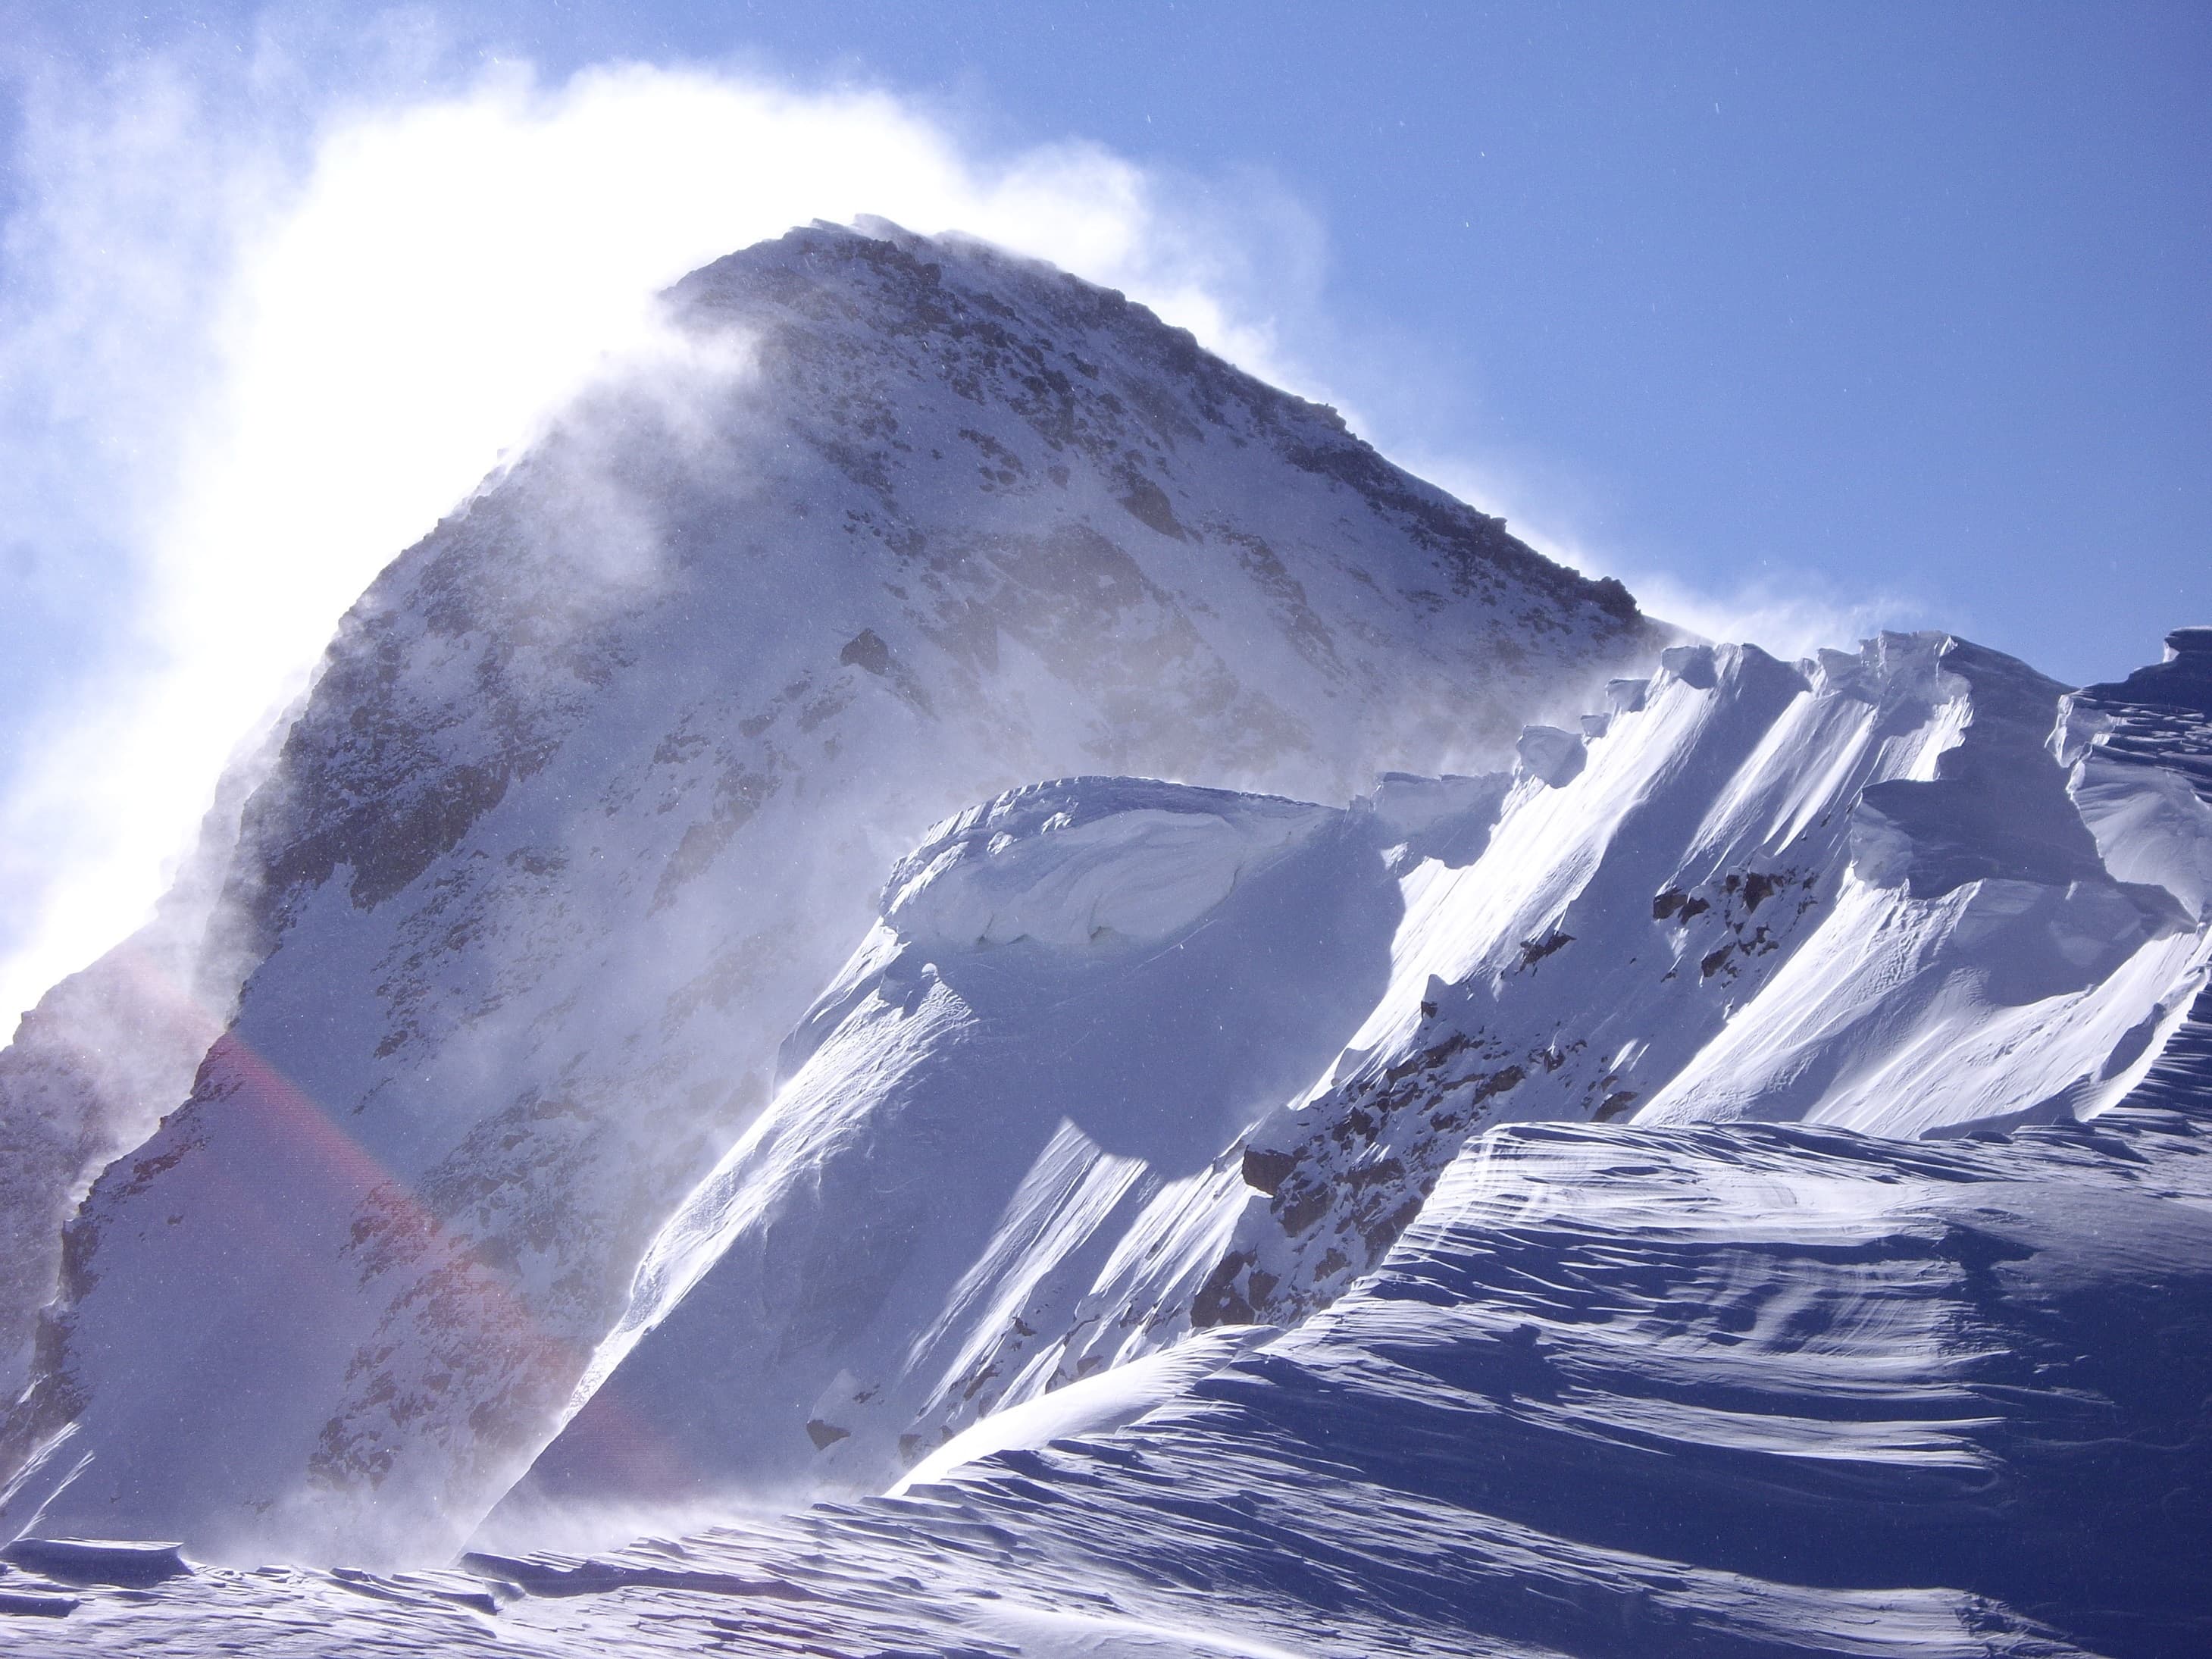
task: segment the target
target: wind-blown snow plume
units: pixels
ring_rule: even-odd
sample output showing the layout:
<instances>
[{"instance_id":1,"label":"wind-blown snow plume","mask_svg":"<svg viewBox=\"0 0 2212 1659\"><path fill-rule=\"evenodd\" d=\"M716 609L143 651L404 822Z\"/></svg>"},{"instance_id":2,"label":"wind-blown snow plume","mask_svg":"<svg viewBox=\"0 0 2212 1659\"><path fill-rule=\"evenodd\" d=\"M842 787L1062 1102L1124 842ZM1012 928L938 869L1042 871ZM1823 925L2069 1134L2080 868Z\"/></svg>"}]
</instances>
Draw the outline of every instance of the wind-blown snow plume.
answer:
<instances>
[{"instance_id":1,"label":"wind-blown snow plume","mask_svg":"<svg viewBox=\"0 0 2212 1659\"><path fill-rule=\"evenodd\" d=\"M1310 240L1294 209L1269 204L1231 226L1182 210L1163 182L1095 146L988 153L905 100L865 88L793 93L732 73L617 65L548 87L514 64L462 82L444 73L435 41L389 28L374 40L351 103L315 105L288 49L265 38L243 70L174 58L141 63L94 87L41 70L27 86L26 203L6 228L10 305L0 320L0 504L52 618L87 613L87 590L115 593L70 697L0 763L0 1008L15 1009L137 925L162 887L233 746L297 690L340 613L396 551L418 538L610 358L651 348L653 293L707 259L806 221L879 212L921 230L965 229L1129 291L1244 363L1267 368L1269 337L1249 304L1250 250ZM18 650L52 649L27 625Z\"/></svg>"},{"instance_id":2,"label":"wind-blown snow plume","mask_svg":"<svg viewBox=\"0 0 2212 1659\"><path fill-rule=\"evenodd\" d=\"M1847 594L1780 550L1761 562L1758 576L1726 592L1685 580L1665 562L1579 531L1579 489L1553 469L1515 464L1501 457L1431 453L1419 446L1389 445L1413 470L1459 497L1504 514L1518 538L1549 558L1592 574L1613 576L1635 592L1649 611L1708 641L1753 643L1785 659L1802 658L1882 632L1932 625L1928 607L1907 592L1858 590Z\"/></svg>"}]
</instances>

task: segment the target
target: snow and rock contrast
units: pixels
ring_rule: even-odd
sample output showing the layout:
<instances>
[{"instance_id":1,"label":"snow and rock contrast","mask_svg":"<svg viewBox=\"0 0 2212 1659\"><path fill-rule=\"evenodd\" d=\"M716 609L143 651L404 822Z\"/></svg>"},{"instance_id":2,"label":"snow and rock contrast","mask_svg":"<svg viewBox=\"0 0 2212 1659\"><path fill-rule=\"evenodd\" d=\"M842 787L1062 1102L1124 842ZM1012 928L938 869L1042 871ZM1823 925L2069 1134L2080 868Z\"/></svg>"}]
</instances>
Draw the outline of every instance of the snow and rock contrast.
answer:
<instances>
[{"instance_id":1,"label":"snow and rock contrast","mask_svg":"<svg viewBox=\"0 0 2212 1659\"><path fill-rule=\"evenodd\" d=\"M624 1307L655 1234L769 1099L778 1045L867 926L881 873L936 819L1030 779L1138 772L1342 802L1379 766L1432 772L1504 755L1524 719L1558 717L1662 641L1623 590L1547 563L1491 520L1390 467L1326 410L1253 381L1118 295L973 244L930 242L880 226L804 230L700 270L672 292L665 349L618 373L380 578L347 620L211 888L227 898L166 939L161 984L189 986L191 1018L171 1039L122 970L49 1000L0 1068L21 1236L0 1241L1 1335L19 1355L42 1303L28 1390L0 1422L0 1522L8 1529L158 1532L233 1558L307 1552L370 1559L441 1555L530 1462ZM1157 819L1143 838L1177 886L1132 900L1097 890L1076 857L1043 909L1108 941L1177 926L1245 866L1298 858L1326 815L1241 807L1212 824ZM910 906L915 927L1013 927L957 872Z\"/></svg>"},{"instance_id":2,"label":"snow and rock contrast","mask_svg":"<svg viewBox=\"0 0 2212 1659\"><path fill-rule=\"evenodd\" d=\"M1802 1120L1911 1137L2096 1114L2139 1082L2205 983L2212 943L2200 863L2212 849L2212 820L2180 769L2115 756L2112 732L2081 736L2092 704L2006 658L1941 635L1894 636L1793 665L1747 647L1675 647L1650 679L1613 687L1613 708L1586 723L1587 763L1562 786L1524 771L1472 862L1422 858L1408 867L1392 988L1328 1077L1248 1139L1243 1174L1266 1202L1244 1196L1235 1242L1195 1310L1200 1323L1289 1320L1371 1267L1474 1127L1510 1119Z\"/></svg>"},{"instance_id":3,"label":"snow and rock contrast","mask_svg":"<svg viewBox=\"0 0 2212 1659\"><path fill-rule=\"evenodd\" d=\"M2142 1083L2206 981L2212 934L2200 879L2212 822L2179 771L2108 757L2119 703L2064 689L1980 647L1927 634L1792 665L1747 647L1676 647L1574 734L1546 726L1524 736L1514 770L1488 778L1389 778L1347 812L1123 780L1080 779L1021 791L951 822L895 869L878 927L786 1047L788 1084L654 1244L628 1316L587 1375L582 1409L507 1504L502 1536L550 1501L759 1501L814 1488L873 1489L970 1424L1218 1327L1294 1326L1373 1271L1479 1129L1511 1121L1800 1121L1908 1139L2096 1116Z\"/></svg>"}]
</instances>

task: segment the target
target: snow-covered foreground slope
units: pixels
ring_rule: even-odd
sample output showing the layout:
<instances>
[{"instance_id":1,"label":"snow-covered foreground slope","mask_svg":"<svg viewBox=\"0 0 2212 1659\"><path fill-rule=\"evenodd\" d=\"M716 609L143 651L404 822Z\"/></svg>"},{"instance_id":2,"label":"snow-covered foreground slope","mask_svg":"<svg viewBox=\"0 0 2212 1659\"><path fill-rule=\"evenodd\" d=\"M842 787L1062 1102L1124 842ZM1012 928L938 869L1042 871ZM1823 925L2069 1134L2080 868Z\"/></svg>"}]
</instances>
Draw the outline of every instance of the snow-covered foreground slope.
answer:
<instances>
[{"instance_id":1,"label":"snow-covered foreground slope","mask_svg":"<svg viewBox=\"0 0 2212 1659\"><path fill-rule=\"evenodd\" d=\"M1154 1223L1249 1123L1326 1066L1386 987L1399 898L1364 821L1341 811L1128 780L1084 779L1024 790L952 823L895 871L884 897L888 918L785 1051L793 1073L773 1105L665 1231L647 1261L632 1307L585 1382L597 1397L535 1469L517 1503L586 1494L662 1500L880 1486L950 1432L998 1404L1097 1370L1179 1328L1167 1290L1190 1252ZM1142 1288L1101 1319L1097 1286L1133 1273Z\"/></svg>"},{"instance_id":2,"label":"snow-covered foreground slope","mask_svg":"<svg viewBox=\"0 0 2212 1659\"><path fill-rule=\"evenodd\" d=\"M213 957L182 927L159 985L189 992L189 1018L156 1030L159 1000L115 971L51 1000L0 1067L5 1145L32 1149L0 1256L0 1340L13 1348L49 1296L28 1391L0 1424L0 1528L175 1534L204 1552L436 1558L455 1543L550 1436L658 1230L768 1099L777 1046L866 927L881 872L939 817L1034 777L1129 770L1344 800L1380 765L1438 769L1504 747L1532 708L1561 704L1659 642L1624 591L1546 563L1489 519L1389 466L1334 416L1242 375L1121 298L1028 262L878 228L802 231L701 270L673 291L666 351L622 370L381 578L349 617L243 826Z\"/></svg>"},{"instance_id":3,"label":"snow-covered foreground slope","mask_svg":"<svg viewBox=\"0 0 2212 1659\"><path fill-rule=\"evenodd\" d=\"M17 1611L40 1597L74 1651L185 1656L238 1644L265 1656L359 1651L501 1655L691 1653L1181 1656L1573 1655L1587 1659L2113 1655L2186 1659L2212 1645L2212 1448L2203 1403L2212 1352L2212 1129L2202 1116L2125 1106L2097 1121L1920 1144L1800 1124L1504 1126L1468 1148L1376 1273L1304 1325L1114 1431L996 1453L905 1495L723 1525L596 1554L476 1556L463 1571L380 1577L301 1569L190 1571L128 1597L95 1586L20 1571L0 1583Z\"/></svg>"},{"instance_id":4,"label":"snow-covered foreground slope","mask_svg":"<svg viewBox=\"0 0 2212 1659\"><path fill-rule=\"evenodd\" d=\"M1389 779L1350 812L1118 780L1082 779L1024 790L947 823L892 873L879 927L785 1049L789 1083L655 1243L624 1321L586 1373L582 1409L501 1511L495 1534L526 1534L549 1503L765 1502L823 1489L875 1489L977 1418L1161 1349L1196 1328L1295 1324L1369 1272L1480 1126L1511 1120L1796 1120L1904 1137L2095 1115L2141 1082L2206 981L2212 815L2177 769L2108 754L2116 701L2073 697L2009 659L1940 635L1918 635L1793 666L1747 648L1677 647L1582 732L1532 731L1514 773L1484 779Z\"/></svg>"}]
</instances>

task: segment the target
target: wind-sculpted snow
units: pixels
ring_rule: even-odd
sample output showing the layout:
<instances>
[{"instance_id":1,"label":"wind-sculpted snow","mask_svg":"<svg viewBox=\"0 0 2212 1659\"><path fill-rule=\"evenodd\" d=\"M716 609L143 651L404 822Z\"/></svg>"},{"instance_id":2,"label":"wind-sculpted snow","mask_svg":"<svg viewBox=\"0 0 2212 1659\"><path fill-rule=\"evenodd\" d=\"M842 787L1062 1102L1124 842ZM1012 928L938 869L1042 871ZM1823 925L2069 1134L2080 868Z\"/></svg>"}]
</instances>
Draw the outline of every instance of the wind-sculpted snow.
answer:
<instances>
[{"instance_id":1,"label":"wind-sculpted snow","mask_svg":"<svg viewBox=\"0 0 2212 1659\"><path fill-rule=\"evenodd\" d=\"M1978 647L1925 635L1793 667L1748 648L1680 648L1582 730L1533 730L1515 774L1484 779L1390 777L1349 814L1131 781L1079 779L1016 793L945 824L893 872L879 928L785 1047L790 1082L653 1248L623 1324L586 1373L582 1408L502 1511L501 1536L554 1500L657 1502L877 1486L971 1423L1215 1327L1294 1326L1360 1281L1414 1218L1471 1133L1510 1120L1805 1120L1906 1136L2096 1115L2139 1085L2176 1036L2209 961L2203 910L2144 877L2190 870L2212 843L2171 835L2118 881L2075 796L2087 774L2050 750L2063 689Z\"/></svg>"},{"instance_id":2,"label":"wind-sculpted snow","mask_svg":"<svg viewBox=\"0 0 2212 1659\"><path fill-rule=\"evenodd\" d=\"M2188 628L2169 634L2166 662L2138 672L2123 684L2090 688L2070 697L2056 748L2075 769L2075 793L2108 864L2124 878L2161 884L2200 919L2212 912L2212 628ZM2136 1034L2156 1058L2130 1099L2139 1104L2180 1108L2212 1095L2212 989L2205 989L2160 1048L2151 1028Z\"/></svg>"},{"instance_id":3,"label":"wind-sculpted snow","mask_svg":"<svg viewBox=\"0 0 2212 1659\"><path fill-rule=\"evenodd\" d=\"M980 1416L1147 1352L1176 1331L1208 1240L1171 1231L1243 1127L1324 1066L1387 984L1399 896L1361 818L1285 801L1123 780L1082 779L1023 791L945 825L892 875L879 927L784 1052L792 1073L773 1105L680 1211L648 1255L629 1313L585 1378L588 1402L505 1507L502 1533L550 1500L684 1501L739 1492L758 1499L818 1486L872 1490Z\"/></svg>"},{"instance_id":4,"label":"wind-sculpted snow","mask_svg":"<svg viewBox=\"0 0 2212 1659\"><path fill-rule=\"evenodd\" d=\"M228 885L246 948L211 957L190 928L173 945L198 1025L79 1074L113 1034L155 1031L155 1002L113 973L32 1027L0 1074L9 1201L23 1237L0 1242L0 1340L14 1347L48 1297L30 1388L0 1427L1 1525L179 1535L204 1553L437 1559L530 1462L611 1328L655 1233L768 1101L778 1045L865 928L882 873L933 821L1033 778L1129 770L1344 800L1379 766L1431 771L1493 751L1659 641L1623 589L1547 564L1490 519L1390 467L1333 414L1245 377L1120 296L974 244L932 242L881 227L804 231L715 264L673 290L665 349L609 380L380 579L348 618L269 778L247 803ZM1268 849L1265 835L1189 888L1110 902L1102 927L1169 927Z\"/></svg>"},{"instance_id":5,"label":"wind-sculpted snow","mask_svg":"<svg viewBox=\"0 0 2212 1659\"><path fill-rule=\"evenodd\" d=\"M901 936L931 948L1002 944L1026 939L1060 945L1158 942L1182 931L1213 908L1255 867L1318 830L1335 816L1328 808L1123 780L1097 780L1090 787L1052 785L1016 793L940 826L892 871L883 905L884 920Z\"/></svg>"},{"instance_id":6,"label":"wind-sculpted snow","mask_svg":"<svg viewBox=\"0 0 2212 1659\"><path fill-rule=\"evenodd\" d=\"M67 1601L72 1651L185 1656L248 1638L256 1654L794 1654L1345 1656L1575 1654L1580 1659L1750 1659L1776 1656L2185 1659L2212 1644L2212 1449L2203 1398L2212 1358L2212 1148L2200 1098L2192 1115L2123 1107L2089 1126L2062 1125L1921 1144L1808 1125L1518 1125L1485 1131L1458 1158L1378 1271L1323 1312L1118 1429L998 1451L907 1493L568 1556L512 1546L440 1574L199 1571L129 1595L23 1572L0 1584L22 1601Z\"/></svg>"},{"instance_id":7,"label":"wind-sculpted snow","mask_svg":"<svg viewBox=\"0 0 2212 1659\"><path fill-rule=\"evenodd\" d=\"M1887 636L1861 652L1785 665L1747 647L1672 649L1651 681L1617 686L1612 709L1585 722L1586 761L1559 783L1551 750L1514 785L1472 861L1405 854L1405 907L1389 990L1325 1079L1247 1139L1243 1214L1194 1310L1197 1323L1293 1321L1370 1267L1474 1127L1512 1119L1801 1119L1909 1136L2100 1111L2136 1085L2204 982L2212 939L2201 876L2212 853L2212 821L2172 770L2138 763L2121 788L2098 757L2060 761L2047 741L2069 707L2062 688L1994 653L1940 635Z\"/></svg>"}]
</instances>

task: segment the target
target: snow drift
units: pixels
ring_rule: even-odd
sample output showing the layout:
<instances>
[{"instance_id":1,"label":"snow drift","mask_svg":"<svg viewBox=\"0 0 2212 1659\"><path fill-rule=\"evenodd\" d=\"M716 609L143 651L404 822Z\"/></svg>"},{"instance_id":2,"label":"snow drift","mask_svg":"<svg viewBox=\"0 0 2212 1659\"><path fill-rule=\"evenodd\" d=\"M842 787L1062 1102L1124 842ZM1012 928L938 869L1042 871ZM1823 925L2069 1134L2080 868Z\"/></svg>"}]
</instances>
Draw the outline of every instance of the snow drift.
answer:
<instances>
[{"instance_id":1,"label":"snow drift","mask_svg":"<svg viewBox=\"0 0 2212 1659\"><path fill-rule=\"evenodd\" d=\"M204 1569L129 1593L26 1571L0 1586L49 1617L66 1601L71 1652L210 1652L251 1631L257 1653L306 1657L339 1649L447 1655L764 1652L1304 1656L1574 1654L1595 1658L2193 1659L2212 1633L2205 1575L2212 1475L2202 1394L2212 1361L2212 1132L2203 1112L2212 1069L2197 1070L2190 1113L2126 1103L2097 1119L1927 1143L1791 1123L1508 1125L1489 1131L1454 1164L1379 1270L1303 1326L1238 1358L1200 1352L1181 1390L1132 1421L1070 1387L1062 1435L1041 1440L1010 1425L1010 1444L905 1492L772 1517L725 1509L713 1524L578 1556L511 1543L448 1571L392 1575Z\"/></svg>"}]
</instances>

